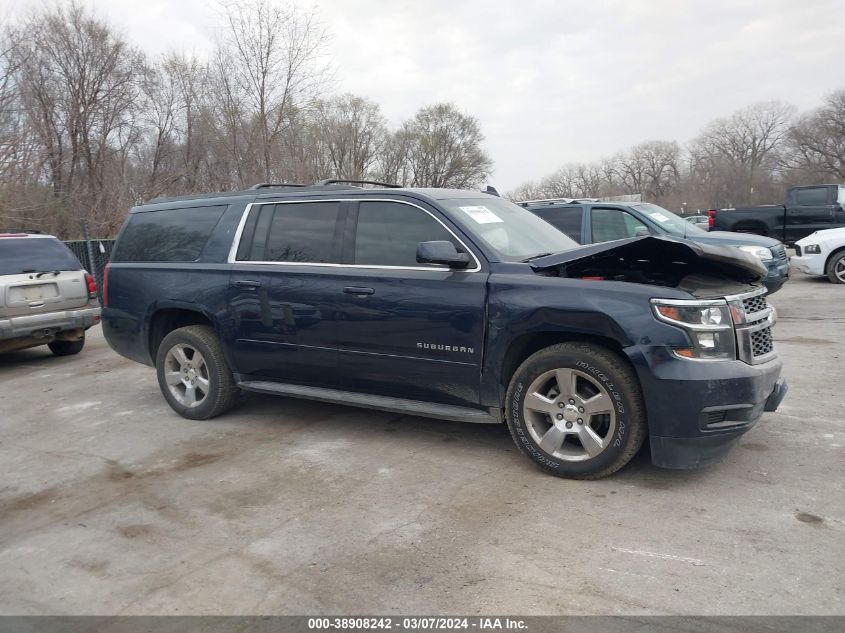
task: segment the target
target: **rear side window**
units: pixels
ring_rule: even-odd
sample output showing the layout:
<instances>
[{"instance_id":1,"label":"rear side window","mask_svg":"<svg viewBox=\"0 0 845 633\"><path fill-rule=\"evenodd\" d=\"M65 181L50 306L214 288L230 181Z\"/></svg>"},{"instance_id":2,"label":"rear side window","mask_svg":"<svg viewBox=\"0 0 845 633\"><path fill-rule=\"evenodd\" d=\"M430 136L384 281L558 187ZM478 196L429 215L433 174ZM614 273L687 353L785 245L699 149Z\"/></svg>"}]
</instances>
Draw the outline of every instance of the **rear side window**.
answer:
<instances>
[{"instance_id":1,"label":"rear side window","mask_svg":"<svg viewBox=\"0 0 845 633\"><path fill-rule=\"evenodd\" d=\"M127 225L121 235L112 258L116 262L182 262L197 261L207 241L226 208L226 205L217 206L143 212L131 214Z\"/></svg>"},{"instance_id":2,"label":"rear side window","mask_svg":"<svg viewBox=\"0 0 845 633\"><path fill-rule=\"evenodd\" d=\"M801 206L828 205L828 188L811 188L809 189L799 189L796 193L796 201L797 205Z\"/></svg>"},{"instance_id":3,"label":"rear side window","mask_svg":"<svg viewBox=\"0 0 845 633\"><path fill-rule=\"evenodd\" d=\"M304 202L300 203L270 204L261 205L256 209L259 214L255 228L254 238L248 252L247 260L252 261L313 263L337 263L337 259L334 255L334 236L339 214L340 204L336 202Z\"/></svg>"},{"instance_id":4,"label":"rear side window","mask_svg":"<svg viewBox=\"0 0 845 633\"><path fill-rule=\"evenodd\" d=\"M58 270L63 271L77 271L83 268L77 259L65 244L56 239L50 238L0 238L0 275L7 275Z\"/></svg>"},{"instance_id":5,"label":"rear side window","mask_svg":"<svg viewBox=\"0 0 845 633\"><path fill-rule=\"evenodd\" d=\"M417 250L420 242L427 241L452 241L460 251L465 250L446 228L430 215L421 209L405 204L387 201L379 202L361 202L359 206L353 263L360 265L410 267L426 267L431 265L418 263L416 257Z\"/></svg>"},{"instance_id":6,"label":"rear side window","mask_svg":"<svg viewBox=\"0 0 845 633\"><path fill-rule=\"evenodd\" d=\"M556 228L577 242L581 244L582 235L583 211L581 207L565 207L567 208L539 209L532 211L537 215L551 224Z\"/></svg>"}]
</instances>

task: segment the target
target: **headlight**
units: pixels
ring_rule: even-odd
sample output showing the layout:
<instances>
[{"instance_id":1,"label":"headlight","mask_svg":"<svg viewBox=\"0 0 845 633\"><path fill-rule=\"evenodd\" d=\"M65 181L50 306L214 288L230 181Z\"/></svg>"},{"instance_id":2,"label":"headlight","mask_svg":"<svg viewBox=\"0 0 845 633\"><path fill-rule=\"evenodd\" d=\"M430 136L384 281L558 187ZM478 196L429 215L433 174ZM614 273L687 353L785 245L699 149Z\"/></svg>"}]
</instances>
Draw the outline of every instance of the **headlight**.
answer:
<instances>
[{"instance_id":1,"label":"headlight","mask_svg":"<svg viewBox=\"0 0 845 633\"><path fill-rule=\"evenodd\" d=\"M820 246L817 244L810 244L802 249L804 253L809 254L820 254Z\"/></svg>"},{"instance_id":2,"label":"headlight","mask_svg":"<svg viewBox=\"0 0 845 633\"><path fill-rule=\"evenodd\" d=\"M740 246L739 249L754 255L762 261L768 261L773 259L770 249L764 247L754 246Z\"/></svg>"},{"instance_id":3,"label":"headlight","mask_svg":"<svg viewBox=\"0 0 845 633\"><path fill-rule=\"evenodd\" d=\"M691 347L673 349L674 354L681 357L708 360L736 359L735 337L730 309L725 301L693 301L652 299L652 306L658 319L684 329L690 338Z\"/></svg>"}]
</instances>

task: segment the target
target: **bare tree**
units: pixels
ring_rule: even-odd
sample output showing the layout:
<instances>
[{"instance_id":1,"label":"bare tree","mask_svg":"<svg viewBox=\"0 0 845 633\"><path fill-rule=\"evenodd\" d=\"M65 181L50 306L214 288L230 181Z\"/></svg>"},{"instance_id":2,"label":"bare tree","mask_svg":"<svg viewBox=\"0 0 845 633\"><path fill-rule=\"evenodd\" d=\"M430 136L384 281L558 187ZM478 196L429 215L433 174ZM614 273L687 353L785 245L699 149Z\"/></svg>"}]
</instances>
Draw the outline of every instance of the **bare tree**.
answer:
<instances>
[{"instance_id":1,"label":"bare tree","mask_svg":"<svg viewBox=\"0 0 845 633\"><path fill-rule=\"evenodd\" d=\"M620 155L615 162L615 171L626 193L640 193L648 199L658 200L665 196L676 184L680 176L680 147L675 141L649 141L636 145L627 152Z\"/></svg>"},{"instance_id":2,"label":"bare tree","mask_svg":"<svg viewBox=\"0 0 845 633\"><path fill-rule=\"evenodd\" d=\"M210 94L219 93L217 111L223 115L221 123L225 126L226 145L236 165L239 184L246 184L245 178L260 178L267 181L280 178L278 152L283 131L288 123L294 107L310 101L317 93L326 78L327 67L323 59L323 50L327 40L326 32L313 12L304 11L294 4L280 5L267 0L247 0L225 6L226 30L218 45L213 64L214 88Z\"/></svg>"},{"instance_id":3,"label":"bare tree","mask_svg":"<svg viewBox=\"0 0 845 633\"><path fill-rule=\"evenodd\" d=\"M349 94L345 94L331 99L317 102L314 109L315 123L321 139L321 144L331 166L331 175L340 178L362 179L371 173L386 139L387 132L386 121L378 105L366 99Z\"/></svg>"},{"instance_id":4,"label":"bare tree","mask_svg":"<svg viewBox=\"0 0 845 633\"><path fill-rule=\"evenodd\" d=\"M406 185L411 183L413 179L410 160L410 156L412 144L412 134L407 123L395 131L387 134L377 158L374 177L378 180Z\"/></svg>"},{"instance_id":5,"label":"bare tree","mask_svg":"<svg viewBox=\"0 0 845 633\"><path fill-rule=\"evenodd\" d=\"M822 179L830 177L845 182L845 89L827 95L822 106L814 111L801 117L791 131L789 142L791 153L788 165Z\"/></svg>"},{"instance_id":6,"label":"bare tree","mask_svg":"<svg viewBox=\"0 0 845 633\"><path fill-rule=\"evenodd\" d=\"M437 104L420 109L405 128L409 143L408 159L414 186L437 187L468 187L477 185L487 177L492 169L493 163L482 147L484 138L477 120L473 117L462 113L453 104Z\"/></svg>"},{"instance_id":7,"label":"bare tree","mask_svg":"<svg viewBox=\"0 0 845 633\"><path fill-rule=\"evenodd\" d=\"M728 117L716 120L707 126L696 142L698 153L707 156L708 160L723 160L740 177L737 183L739 189L731 192L741 202L753 203L755 198L755 186L774 170L778 163L790 129L790 123L795 111L794 106L777 101L756 103L741 110Z\"/></svg>"},{"instance_id":8,"label":"bare tree","mask_svg":"<svg viewBox=\"0 0 845 633\"><path fill-rule=\"evenodd\" d=\"M123 180L120 170L126 165L127 150L136 140L135 114L137 90L135 76L144 69L141 54L75 2L68 5L56 5L32 16L20 29L18 43L14 50L16 82L29 125L40 146L48 183L55 197L63 200L75 216L82 211L94 222L102 221L113 198L109 179Z\"/></svg>"}]
</instances>

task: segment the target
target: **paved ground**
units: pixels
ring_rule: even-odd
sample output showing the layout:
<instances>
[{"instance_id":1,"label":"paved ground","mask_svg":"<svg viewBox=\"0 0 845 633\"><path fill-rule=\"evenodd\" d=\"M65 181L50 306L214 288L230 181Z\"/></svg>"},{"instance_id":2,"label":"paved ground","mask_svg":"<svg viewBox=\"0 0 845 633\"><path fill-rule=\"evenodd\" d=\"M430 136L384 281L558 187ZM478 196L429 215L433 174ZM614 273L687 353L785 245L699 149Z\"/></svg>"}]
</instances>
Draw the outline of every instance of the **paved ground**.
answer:
<instances>
[{"instance_id":1,"label":"paved ground","mask_svg":"<svg viewBox=\"0 0 845 633\"><path fill-rule=\"evenodd\" d=\"M613 478L597 482L576 482L547 477L517 452L504 428L434 421L252 394L231 414L211 422L191 422L175 416L161 399L152 370L114 355L96 331L81 356L61 360L38 348L0 359L0 613L134 614L143 613L516 613L845 614L844 383L845 287L799 276L772 299L781 313L776 335L792 388L780 412L767 415L720 465L698 472L670 472L651 467L645 454Z\"/></svg>"}]
</instances>

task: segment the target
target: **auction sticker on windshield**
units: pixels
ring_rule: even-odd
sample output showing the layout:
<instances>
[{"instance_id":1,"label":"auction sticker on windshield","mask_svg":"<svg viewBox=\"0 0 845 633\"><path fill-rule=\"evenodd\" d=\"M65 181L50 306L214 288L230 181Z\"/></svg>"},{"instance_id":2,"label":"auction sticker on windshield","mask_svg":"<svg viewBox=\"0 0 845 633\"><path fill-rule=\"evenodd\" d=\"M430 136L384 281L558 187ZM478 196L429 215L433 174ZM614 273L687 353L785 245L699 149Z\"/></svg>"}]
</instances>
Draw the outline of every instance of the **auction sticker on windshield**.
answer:
<instances>
[{"instance_id":1,"label":"auction sticker on windshield","mask_svg":"<svg viewBox=\"0 0 845 633\"><path fill-rule=\"evenodd\" d=\"M485 206L478 205L476 206L460 206L459 208L467 214L472 219L477 223L481 224L498 223L504 222L503 220Z\"/></svg>"},{"instance_id":2,"label":"auction sticker on windshield","mask_svg":"<svg viewBox=\"0 0 845 633\"><path fill-rule=\"evenodd\" d=\"M663 223L671 221L671 219L665 215L659 212L648 212L648 215L657 221Z\"/></svg>"}]
</instances>

